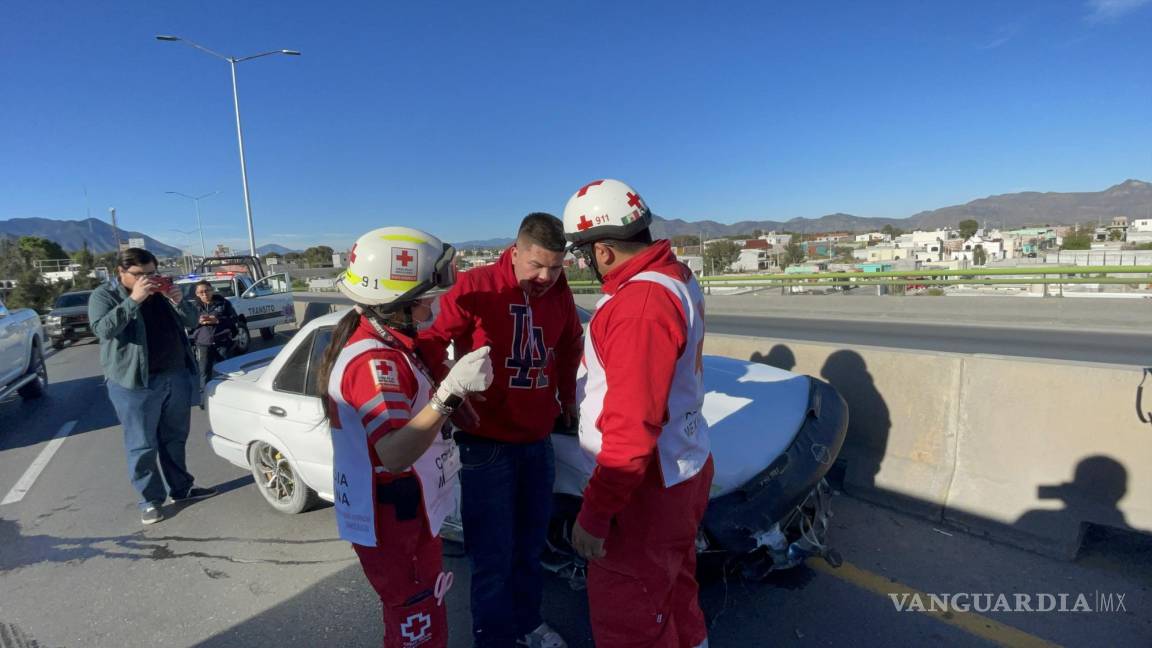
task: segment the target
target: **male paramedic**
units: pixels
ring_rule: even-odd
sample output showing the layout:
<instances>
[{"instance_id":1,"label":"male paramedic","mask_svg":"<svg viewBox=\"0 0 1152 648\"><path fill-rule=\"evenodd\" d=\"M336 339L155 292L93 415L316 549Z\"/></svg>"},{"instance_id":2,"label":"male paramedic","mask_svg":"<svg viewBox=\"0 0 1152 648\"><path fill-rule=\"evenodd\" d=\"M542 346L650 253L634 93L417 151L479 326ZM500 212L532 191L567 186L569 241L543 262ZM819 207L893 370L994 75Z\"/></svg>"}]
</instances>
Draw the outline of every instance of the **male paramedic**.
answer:
<instances>
[{"instance_id":1,"label":"male paramedic","mask_svg":"<svg viewBox=\"0 0 1152 648\"><path fill-rule=\"evenodd\" d=\"M454 343L456 357L489 345L495 379L481 400L473 402L477 421L453 420L464 428L455 437L460 449L461 513L465 530L465 547L471 567L471 607L475 647L523 645L533 648L564 648L565 642L542 618L543 573L540 561L550 520L555 466L550 434L558 417L575 417L576 375L582 351L582 328L563 271L566 244L562 221L553 215L533 212L522 220L515 243L492 265L479 267L461 274L455 286L441 298L438 318L420 336L420 351L433 371L446 371L445 348Z\"/></svg>"},{"instance_id":2,"label":"male paramedic","mask_svg":"<svg viewBox=\"0 0 1152 648\"><path fill-rule=\"evenodd\" d=\"M707 425L701 414L703 401L702 350L705 331L702 291L689 268L677 260L666 240L653 241L650 232L651 212L637 192L621 181L606 179L589 183L571 196L564 210L565 235L602 284L603 295L588 328L584 356L587 380L580 411L580 444L597 458L573 532L573 547L589 561L588 584L592 630L597 647L634 646L680 648L707 646L706 623L697 597L695 538L707 505L713 470Z\"/></svg>"}]
</instances>

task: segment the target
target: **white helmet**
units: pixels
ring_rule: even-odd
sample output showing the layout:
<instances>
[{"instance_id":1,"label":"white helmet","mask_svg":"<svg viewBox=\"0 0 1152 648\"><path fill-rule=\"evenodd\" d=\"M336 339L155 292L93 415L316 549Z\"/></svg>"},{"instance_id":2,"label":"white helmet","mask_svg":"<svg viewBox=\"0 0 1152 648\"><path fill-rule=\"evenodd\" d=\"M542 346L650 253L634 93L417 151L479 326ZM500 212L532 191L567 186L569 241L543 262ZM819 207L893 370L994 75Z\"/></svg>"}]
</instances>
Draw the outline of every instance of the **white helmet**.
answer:
<instances>
[{"instance_id":1,"label":"white helmet","mask_svg":"<svg viewBox=\"0 0 1152 648\"><path fill-rule=\"evenodd\" d=\"M417 299L442 294L456 282L455 249L426 232L406 227L385 227L368 232L359 238L350 251L348 268L338 279L336 285L343 294L359 304L379 306L390 304L398 306Z\"/></svg>"},{"instance_id":2,"label":"white helmet","mask_svg":"<svg viewBox=\"0 0 1152 648\"><path fill-rule=\"evenodd\" d=\"M651 212L637 192L628 185L618 180L604 179L589 183L576 192L567 202L563 215L565 237L574 247L605 239L625 240L649 227L652 221Z\"/></svg>"}]
</instances>

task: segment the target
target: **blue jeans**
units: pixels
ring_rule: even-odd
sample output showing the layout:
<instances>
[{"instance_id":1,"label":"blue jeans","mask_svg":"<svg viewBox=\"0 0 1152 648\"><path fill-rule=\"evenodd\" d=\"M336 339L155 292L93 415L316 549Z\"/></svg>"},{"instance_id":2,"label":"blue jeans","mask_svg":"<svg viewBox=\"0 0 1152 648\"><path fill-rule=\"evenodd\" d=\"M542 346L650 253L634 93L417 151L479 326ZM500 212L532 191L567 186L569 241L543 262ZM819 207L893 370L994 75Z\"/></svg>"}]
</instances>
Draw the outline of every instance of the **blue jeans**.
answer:
<instances>
[{"instance_id":1,"label":"blue jeans","mask_svg":"<svg viewBox=\"0 0 1152 648\"><path fill-rule=\"evenodd\" d=\"M475 648L514 646L516 639L536 629L542 621L540 611L543 593L543 570L540 561L545 544L552 506L555 461L550 437L531 444L506 444L469 435L457 435L461 458L462 516L466 548L471 570L471 606Z\"/></svg>"},{"instance_id":2,"label":"blue jeans","mask_svg":"<svg viewBox=\"0 0 1152 648\"><path fill-rule=\"evenodd\" d=\"M186 469L185 448L190 426L190 412L196 377L187 370L173 370L150 376L148 389L127 389L110 380L107 382L108 394L123 428L129 478L141 496L140 505L141 509L151 506L159 507L169 495L182 496L193 486L193 478Z\"/></svg>"}]
</instances>

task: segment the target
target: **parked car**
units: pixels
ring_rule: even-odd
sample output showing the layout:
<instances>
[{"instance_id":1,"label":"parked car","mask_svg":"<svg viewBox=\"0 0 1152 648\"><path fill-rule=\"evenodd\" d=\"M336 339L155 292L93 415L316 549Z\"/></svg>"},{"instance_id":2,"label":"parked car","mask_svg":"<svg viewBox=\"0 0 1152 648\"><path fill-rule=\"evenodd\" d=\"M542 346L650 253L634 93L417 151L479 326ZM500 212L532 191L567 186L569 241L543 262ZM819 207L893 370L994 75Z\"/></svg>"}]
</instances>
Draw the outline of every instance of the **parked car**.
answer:
<instances>
[{"instance_id":1,"label":"parked car","mask_svg":"<svg viewBox=\"0 0 1152 648\"><path fill-rule=\"evenodd\" d=\"M715 468L709 506L697 544L703 560L713 556L728 563L734 556L746 573L759 578L774 570L791 567L810 555L829 555L825 541L828 526L830 491L824 477L839 453L847 427L847 408L837 392L824 381L756 363L705 354L703 359L706 393L703 414L709 424ZM215 453L237 466L250 470L263 497L278 511L297 514L333 497L330 430L323 414L317 377L318 367L342 312L312 320L287 344L238 357L216 365L216 378L207 386L210 427L208 439ZM558 428L552 433L556 456L555 505L545 566L579 583L583 577L583 561L573 553L568 541L585 486L595 464L593 456L584 450L575 431ZM441 533L450 539L461 537L459 515L450 517Z\"/></svg>"},{"instance_id":2,"label":"parked car","mask_svg":"<svg viewBox=\"0 0 1152 648\"><path fill-rule=\"evenodd\" d=\"M44 339L39 314L30 309L17 309L9 311L0 300L0 399L5 398L15 391L24 399L38 398L44 394L48 381L48 377L43 352Z\"/></svg>"},{"instance_id":3,"label":"parked car","mask_svg":"<svg viewBox=\"0 0 1152 648\"><path fill-rule=\"evenodd\" d=\"M52 347L59 349L69 342L73 342L83 338L95 337L89 325L88 312L88 301L93 291L87 290L64 293L57 298L52 309L44 320L45 332Z\"/></svg>"}]
</instances>

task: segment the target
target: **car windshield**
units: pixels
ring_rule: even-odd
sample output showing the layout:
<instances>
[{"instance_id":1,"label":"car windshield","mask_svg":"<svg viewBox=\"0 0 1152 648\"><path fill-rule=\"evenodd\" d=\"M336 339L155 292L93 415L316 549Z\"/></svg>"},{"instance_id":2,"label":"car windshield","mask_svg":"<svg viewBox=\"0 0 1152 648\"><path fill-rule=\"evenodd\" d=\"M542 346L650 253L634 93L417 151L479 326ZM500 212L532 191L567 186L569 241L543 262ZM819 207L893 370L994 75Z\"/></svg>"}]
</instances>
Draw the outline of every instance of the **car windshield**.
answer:
<instances>
[{"instance_id":1,"label":"car windshield","mask_svg":"<svg viewBox=\"0 0 1152 648\"><path fill-rule=\"evenodd\" d=\"M221 279L219 280L210 280L209 282L212 286L216 294L227 298L234 296L233 283L231 279ZM195 289L197 281L180 285L185 300L192 300L196 299Z\"/></svg>"},{"instance_id":2,"label":"car windshield","mask_svg":"<svg viewBox=\"0 0 1152 648\"><path fill-rule=\"evenodd\" d=\"M85 306L88 302L90 293L66 293L57 298L54 304L54 308L68 308L81 306Z\"/></svg>"}]
</instances>

